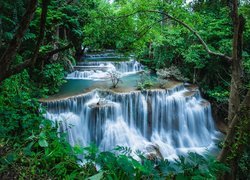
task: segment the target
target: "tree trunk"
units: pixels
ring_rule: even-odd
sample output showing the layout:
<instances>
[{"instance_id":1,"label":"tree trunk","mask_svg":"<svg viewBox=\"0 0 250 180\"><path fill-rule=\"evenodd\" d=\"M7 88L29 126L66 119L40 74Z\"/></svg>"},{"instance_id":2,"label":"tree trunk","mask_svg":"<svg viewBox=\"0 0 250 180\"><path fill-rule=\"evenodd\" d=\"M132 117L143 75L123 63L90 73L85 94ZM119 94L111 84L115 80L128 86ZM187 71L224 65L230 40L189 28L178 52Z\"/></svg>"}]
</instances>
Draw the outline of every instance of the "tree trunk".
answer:
<instances>
[{"instance_id":1,"label":"tree trunk","mask_svg":"<svg viewBox=\"0 0 250 180\"><path fill-rule=\"evenodd\" d=\"M2 18L0 16L0 49L2 45L2 39L3 33L2 22Z\"/></svg>"},{"instance_id":2,"label":"tree trunk","mask_svg":"<svg viewBox=\"0 0 250 180\"><path fill-rule=\"evenodd\" d=\"M239 34L243 34L238 30L242 29L243 31L243 28L242 27L240 29L240 24L241 24L241 27L243 24L239 22L241 21L240 20L238 13L238 0L234 0L233 2L232 9L232 16L234 33L233 38L233 43L232 48L233 46L232 59L232 69L231 82L230 91L229 104L228 119L229 123L230 123L235 115L240 104L240 97L241 77L241 59L238 54L242 53L238 51L241 44L239 41Z\"/></svg>"},{"instance_id":3,"label":"tree trunk","mask_svg":"<svg viewBox=\"0 0 250 180\"><path fill-rule=\"evenodd\" d=\"M12 61L16 54L21 44L22 39L29 26L35 12L37 6L38 0L31 0L27 9L20 23L20 25L15 35L11 41L10 42L7 48L3 54L0 60L0 65L1 63L0 70L0 80L3 75L4 75L6 71L8 71L12 62Z\"/></svg>"},{"instance_id":4,"label":"tree trunk","mask_svg":"<svg viewBox=\"0 0 250 180\"><path fill-rule=\"evenodd\" d=\"M83 51L81 46L77 46L76 48L75 46L75 59L78 61L80 61L83 55Z\"/></svg>"},{"instance_id":5,"label":"tree trunk","mask_svg":"<svg viewBox=\"0 0 250 180\"><path fill-rule=\"evenodd\" d=\"M34 66L38 57L40 47L42 44L44 38L46 25L46 20L47 16L48 6L50 2L50 0L43 0L42 3L42 11L40 21L40 26L39 35L37 40L36 47L34 51L33 56L31 60L31 65Z\"/></svg>"},{"instance_id":6,"label":"tree trunk","mask_svg":"<svg viewBox=\"0 0 250 180\"><path fill-rule=\"evenodd\" d=\"M50 0L43 0L42 3L42 10L40 22L40 28L38 38L36 42L36 45L32 56L30 59L26 60L22 63L19 64L12 67L10 67L11 64L15 56L20 45L25 32L28 28L34 14L37 5L37 1L31 0L29 6L24 15L19 28L18 29L13 39L10 43L9 46L4 53L1 59L0 60L1 65L0 68L0 82L1 82L5 79L15 74L22 72L25 68L33 66L37 60L40 47L44 38L45 29L46 21L48 6ZM11 50L15 50L12 53Z\"/></svg>"},{"instance_id":7,"label":"tree trunk","mask_svg":"<svg viewBox=\"0 0 250 180\"><path fill-rule=\"evenodd\" d=\"M231 148L235 142L235 137L237 128L239 125L241 121L241 117L243 116L242 111L243 109L246 114L245 114L248 119L250 119L250 90L248 90L248 92L244 99L244 100L238 108L237 112L232 120L227 133L224 143L225 144L218 157L216 158L221 162L225 163L227 162L227 158L231 151ZM250 129L250 127L245 127L248 129ZM250 126L250 123L248 123L248 126ZM234 164L231 165L235 166ZM239 155L239 152L238 153Z\"/></svg>"},{"instance_id":8,"label":"tree trunk","mask_svg":"<svg viewBox=\"0 0 250 180\"><path fill-rule=\"evenodd\" d=\"M232 66L231 81L229 101L228 114L229 131L228 132L226 138L224 142L224 146L219 155L217 159L221 162L229 164L231 168L230 172L225 174L224 179L232 179L232 180L236 179L237 175L238 161L240 150L239 148L235 150L236 152L232 153L231 149L235 143L241 146L241 144L236 136L236 132L239 127L241 120L240 116L243 116L243 114L239 115L244 107L249 111L250 99L249 101L250 91L248 91L247 96L240 106L240 89L242 84L241 79L242 72L241 68L242 52L243 32L244 28L244 18L238 14L238 0L233 0L232 5L232 9L231 13L233 24L233 40L232 49L233 47L232 54ZM227 158L233 156L230 160Z\"/></svg>"}]
</instances>

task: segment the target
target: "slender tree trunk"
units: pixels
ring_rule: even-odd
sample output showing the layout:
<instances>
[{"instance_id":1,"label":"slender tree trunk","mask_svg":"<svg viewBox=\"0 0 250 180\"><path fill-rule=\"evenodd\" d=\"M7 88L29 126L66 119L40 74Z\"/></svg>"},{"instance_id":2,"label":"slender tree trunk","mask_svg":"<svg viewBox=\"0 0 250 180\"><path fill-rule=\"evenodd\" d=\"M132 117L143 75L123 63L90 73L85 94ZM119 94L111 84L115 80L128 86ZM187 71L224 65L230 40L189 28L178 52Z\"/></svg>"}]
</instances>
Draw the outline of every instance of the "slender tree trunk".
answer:
<instances>
[{"instance_id":1,"label":"slender tree trunk","mask_svg":"<svg viewBox=\"0 0 250 180\"><path fill-rule=\"evenodd\" d=\"M196 68L194 68L193 77L193 84L197 83L196 82Z\"/></svg>"},{"instance_id":2,"label":"slender tree trunk","mask_svg":"<svg viewBox=\"0 0 250 180\"><path fill-rule=\"evenodd\" d=\"M238 13L238 0L234 0L232 6L232 16L234 33L233 36L233 42L232 63L232 67L231 82L230 91L229 104L228 119L229 123L230 123L235 115L240 104L240 97L241 77L241 60L239 56L239 48L238 48L240 44L239 41L240 19Z\"/></svg>"},{"instance_id":3,"label":"slender tree trunk","mask_svg":"<svg viewBox=\"0 0 250 180\"><path fill-rule=\"evenodd\" d=\"M149 51L148 55L149 59L153 59L154 58L153 51L153 44L150 40L149 45Z\"/></svg>"},{"instance_id":4,"label":"slender tree trunk","mask_svg":"<svg viewBox=\"0 0 250 180\"><path fill-rule=\"evenodd\" d=\"M80 61L83 55L83 51L81 46L77 46L76 48L75 46L75 59L78 61Z\"/></svg>"},{"instance_id":5,"label":"slender tree trunk","mask_svg":"<svg viewBox=\"0 0 250 180\"><path fill-rule=\"evenodd\" d=\"M11 63L17 52L21 44L21 41L24 35L27 30L35 12L37 6L38 0L31 0L27 9L22 19L19 27L15 35L9 44L7 48L3 54L0 60L0 80L1 78L5 72L9 70Z\"/></svg>"},{"instance_id":6,"label":"slender tree trunk","mask_svg":"<svg viewBox=\"0 0 250 180\"><path fill-rule=\"evenodd\" d=\"M42 3L42 11L40 21L40 26L39 35L37 40L36 47L34 51L33 56L31 60L31 65L34 66L38 57L40 46L42 45L45 34L46 22L47 16L48 6L50 2L50 0L43 0Z\"/></svg>"},{"instance_id":7,"label":"slender tree trunk","mask_svg":"<svg viewBox=\"0 0 250 180\"><path fill-rule=\"evenodd\" d=\"M2 24L2 18L0 16L0 49L2 45L2 37L3 33Z\"/></svg>"}]
</instances>

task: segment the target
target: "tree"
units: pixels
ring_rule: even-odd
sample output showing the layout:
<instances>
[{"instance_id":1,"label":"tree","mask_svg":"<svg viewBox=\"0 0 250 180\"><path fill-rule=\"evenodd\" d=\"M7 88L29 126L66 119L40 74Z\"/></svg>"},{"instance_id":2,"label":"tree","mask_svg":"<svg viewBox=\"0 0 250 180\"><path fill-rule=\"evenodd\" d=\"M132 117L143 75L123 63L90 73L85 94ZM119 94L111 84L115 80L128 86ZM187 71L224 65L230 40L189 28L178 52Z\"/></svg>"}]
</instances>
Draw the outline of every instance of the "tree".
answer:
<instances>
[{"instance_id":1,"label":"tree","mask_svg":"<svg viewBox=\"0 0 250 180\"><path fill-rule=\"evenodd\" d=\"M24 61L24 62L14 66L10 66L13 62L14 57L15 57L20 46L25 33L29 27L30 24L36 10L38 1L36 0L31 0L22 19L14 37L13 38L10 42L7 48L1 57L0 62L1 65L0 70L0 82L9 77L22 71L26 68L31 66L34 65L38 56L39 49L42 43L44 36L47 12L49 3L50 0L43 0L42 3L42 10L40 22L40 30L39 35L37 39L37 43L35 49L31 58Z\"/></svg>"},{"instance_id":2,"label":"tree","mask_svg":"<svg viewBox=\"0 0 250 180\"><path fill-rule=\"evenodd\" d=\"M1 67L0 68L0 82L13 75L21 72L25 69L29 69L30 74L36 79L35 74L39 75L36 71L40 72L46 64L53 63L60 60L60 64L65 64L71 60L72 61L79 60L83 54L82 44L84 37L83 27L89 23L90 23L90 12L96 10L99 1L87 0L89 1L69 1L55 0L50 2L50 0L44 0L40 2L35 0L28 1L28 6L25 2L27 1L19 0L23 3L21 7L25 9L25 13L17 12L19 18L14 25L8 22L12 22L12 14L7 11L1 12L1 17L5 17L0 22L5 24L4 28L0 23L0 33L1 47L0 51L2 54L0 58ZM6 2L8 7L12 8L15 6L10 2ZM57 58L65 51L67 51L62 58ZM21 60L17 60L20 56ZM18 27L16 31L14 29Z\"/></svg>"},{"instance_id":3,"label":"tree","mask_svg":"<svg viewBox=\"0 0 250 180\"><path fill-rule=\"evenodd\" d=\"M109 71L108 74L109 74L109 78L111 79L112 84L112 88L116 88L118 84L122 82L119 72L115 71Z\"/></svg>"}]
</instances>

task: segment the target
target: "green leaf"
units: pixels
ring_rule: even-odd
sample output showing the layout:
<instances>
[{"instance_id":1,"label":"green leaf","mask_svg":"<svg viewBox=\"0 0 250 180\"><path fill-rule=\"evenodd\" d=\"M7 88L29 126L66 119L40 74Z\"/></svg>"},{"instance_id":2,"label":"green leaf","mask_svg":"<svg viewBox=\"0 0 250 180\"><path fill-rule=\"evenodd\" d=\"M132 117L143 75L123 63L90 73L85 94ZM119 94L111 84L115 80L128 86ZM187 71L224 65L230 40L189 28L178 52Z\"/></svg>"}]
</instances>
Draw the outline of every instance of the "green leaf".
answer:
<instances>
[{"instance_id":1,"label":"green leaf","mask_svg":"<svg viewBox=\"0 0 250 180\"><path fill-rule=\"evenodd\" d=\"M15 161L16 157L16 154L12 153L10 154L8 154L6 158L8 164L9 163L13 163L11 162Z\"/></svg>"},{"instance_id":2,"label":"green leaf","mask_svg":"<svg viewBox=\"0 0 250 180\"><path fill-rule=\"evenodd\" d=\"M190 179L183 174L179 174L176 176L176 180L187 180Z\"/></svg>"},{"instance_id":3,"label":"green leaf","mask_svg":"<svg viewBox=\"0 0 250 180\"><path fill-rule=\"evenodd\" d=\"M104 176L104 172L99 172L99 173L92 176L87 179L89 180L101 180Z\"/></svg>"},{"instance_id":4,"label":"green leaf","mask_svg":"<svg viewBox=\"0 0 250 180\"><path fill-rule=\"evenodd\" d=\"M46 134L43 132L42 131L39 135L39 136L41 139L45 139L46 138Z\"/></svg>"},{"instance_id":5,"label":"green leaf","mask_svg":"<svg viewBox=\"0 0 250 180\"><path fill-rule=\"evenodd\" d=\"M48 147L48 142L44 139L40 139L38 142L41 147Z\"/></svg>"}]
</instances>

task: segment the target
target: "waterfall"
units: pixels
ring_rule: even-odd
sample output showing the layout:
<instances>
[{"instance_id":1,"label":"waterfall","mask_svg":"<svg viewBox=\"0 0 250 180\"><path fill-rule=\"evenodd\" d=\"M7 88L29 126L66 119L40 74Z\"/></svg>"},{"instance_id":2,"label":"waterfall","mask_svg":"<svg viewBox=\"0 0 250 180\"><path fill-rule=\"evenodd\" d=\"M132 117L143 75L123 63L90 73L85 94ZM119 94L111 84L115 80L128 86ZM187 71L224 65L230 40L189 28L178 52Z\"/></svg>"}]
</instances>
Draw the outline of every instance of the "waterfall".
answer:
<instances>
[{"instance_id":1,"label":"waterfall","mask_svg":"<svg viewBox=\"0 0 250 180\"><path fill-rule=\"evenodd\" d=\"M130 73L135 73L143 70L143 66L138 62L134 60L129 60L131 61L123 61L119 62L109 61L96 61L80 62L74 67L75 71L69 74L68 73L67 79L90 79L94 80L107 79L109 76L108 72L113 71L117 71L123 75L126 75Z\"/></svg>"},{"instance_id":2,"label":"waterfall","mask_svg":"<svg viewBox=\"0 0 250 180\"><path fill-rule=\"evenodd\" d=\"M135 76L140 76L136 73L143 70L143 66L135 60L123 61L119 58L113 61L114 55L108 53L99 55L88 55L88 61L79 62L74 68L74 72L68 74L67 79L87 79L87 81L73 81L76 83L90 83L95 87L106 87L102 85L107 83L110 75L109 73L116 70L121 76L126 76L125 80L129 79L120 89L120 93L102 89L89 89L90 92L83 94L66 98L48 101L43 103L47 109L45 117L59 124L58 132L67 132L67 137L69 142L72 146L77 145L86 146L94 142L102 151L112 150L116 145L130 147L134 150L139 150L146 153L152 153L152 151L159 156L167 158L175 158L177 155L192 151L200 153L208 149L215 147L215 143L220 134L216 129L211 114L211 110L210 103L203 99L200 94L198 89L191 88L179 83L168 89L154 89L141 91L137 91L130 87L132 81L136 81ZM98 81L93 85L92 81ZM127 75L132 73L132 77ZM69 86L73 85L69 83Z\"/></svg>"},{"instance_id":3,"label":"waterfall","mask_svg":"<svg viewBox=\"0 0 250 180\"><path fill-rule=\"evenodd\" d=\"M75 71L69 74L68 73L67 79L85 79L91 76L94 72L93 70L89 71L81 71L83 72L79 71Z\"/></svg>"},{"instance_id":4,"label":"waterfall","mask_svg":"<svg viewBox=\"0 0 250 180\"><path fill-rule=\"evenodd\" d=\"M68 98L43 103L48 108L45 117L60 124L59 131L68 132L68 140L72 146L78 144L84 146L94 142L101 150L110 150L118 145L131 147L134 151L138 149L146 153L150 146L158 147L162 156L168 158L189 150L198 152L203 151L208 147L214 146L214 141L219 133L216 129L211 114L211 109L210 104L201 97L198 90L190 90L183 85L179 85L170 89L158 89L142 91L135 91L124 93L116 93L111 91L96 89L88 93Z\"/></svg>"}]
</instances>

